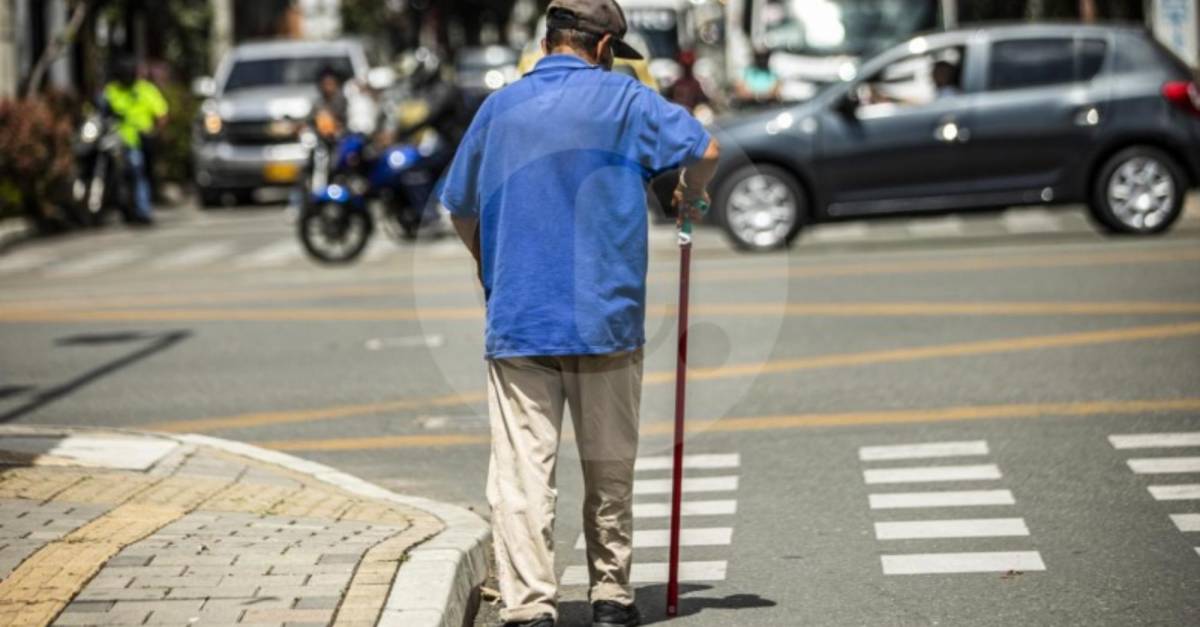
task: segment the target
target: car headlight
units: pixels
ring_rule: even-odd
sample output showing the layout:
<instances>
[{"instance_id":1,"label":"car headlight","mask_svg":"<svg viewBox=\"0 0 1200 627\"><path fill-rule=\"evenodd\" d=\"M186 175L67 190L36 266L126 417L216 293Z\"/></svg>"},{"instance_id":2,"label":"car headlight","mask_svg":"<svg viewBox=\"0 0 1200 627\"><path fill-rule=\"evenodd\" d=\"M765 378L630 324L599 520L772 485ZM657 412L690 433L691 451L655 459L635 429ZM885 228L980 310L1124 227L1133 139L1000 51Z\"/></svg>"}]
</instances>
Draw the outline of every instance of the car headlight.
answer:
<instances>
[{"instance_id":1,"label":"car headlight","mask_svg":"<svg viewBox=\"0 0 1200 627\"><path fill-rule=\"evenodd\" d=\"M498 90L506 85L506 78L503 72L494 69L487 72L484 78L484 82L487 87L493 91Z\"/></svg>"},{"instance_id":2,"label":"car headlight","mask_svg":"<svg viewBox=\"0 0 1200 627\"><path fill-rule=\"evenodd\" d=\"M100 128L96 121L89 119L83 125L80 132L80 138L85 143L93 143L99 138L100 132Z\"/></svg>"},{"instance_id":3,"label":"car headlight","mask_svg":"<svg viewBox=\"0 0 1200 627\"><path fill-rule=\"evenodd\" d=\"M223 127L223 123L219 115L215 113L207 113L204 117L203 123L205 131L210 135L216 135L220 133Z\"/></svg>"}]
</instances>

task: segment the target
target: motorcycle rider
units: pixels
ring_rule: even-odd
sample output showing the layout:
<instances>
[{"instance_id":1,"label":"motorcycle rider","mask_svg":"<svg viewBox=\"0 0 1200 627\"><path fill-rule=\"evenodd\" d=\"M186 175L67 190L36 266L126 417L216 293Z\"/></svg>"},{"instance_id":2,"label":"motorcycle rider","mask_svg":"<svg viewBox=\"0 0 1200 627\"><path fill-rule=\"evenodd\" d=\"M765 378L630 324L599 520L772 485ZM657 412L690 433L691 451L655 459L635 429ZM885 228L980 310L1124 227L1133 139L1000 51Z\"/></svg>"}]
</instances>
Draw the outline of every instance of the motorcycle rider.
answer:
<instances>
[{"instance_id":1,"label":"motorcycle rider","mask_svg":"<svg viewBox=\"0 0 1200 627\"><path fill-rule=\"evenodd\" d=\"M151 82L138 78L136 59L124 55L115 62L113 80L104 88L103 99L104 107L119 119L118 130L124 144L128 174L133 184L133 213L126 218L134 225L149 225L153 223L150 182L142 143L143 135L154 133L165 125L169 106L161 93Z\"/></svg>"}]
</instances>

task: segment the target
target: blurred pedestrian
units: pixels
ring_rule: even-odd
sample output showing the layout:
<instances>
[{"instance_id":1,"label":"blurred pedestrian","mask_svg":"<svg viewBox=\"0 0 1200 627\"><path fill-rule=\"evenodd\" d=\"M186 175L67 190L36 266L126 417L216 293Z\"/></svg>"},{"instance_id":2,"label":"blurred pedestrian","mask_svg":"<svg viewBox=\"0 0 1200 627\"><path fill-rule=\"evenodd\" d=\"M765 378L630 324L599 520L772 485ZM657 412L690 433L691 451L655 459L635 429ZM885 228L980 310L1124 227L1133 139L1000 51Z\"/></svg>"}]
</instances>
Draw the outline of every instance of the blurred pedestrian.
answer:
<instances>
[{"instance_id":1,"label":"blurred pedestrian","mask_svg":"<svg viewBox=\"0 0 1200 627\"><path fill-rule=\"evenodd\" d=\"M699 106L709 106L711 101L701 83L694 73L694 65L696 60L695 53L691 51L681 51L678 56L677 60L680 66L682 73L678 80L667 91L668 98L673 102L683 107L694 114Z\"/></svg>"},{"instance_id":2,"label":"blurred pedestrian","mask_svg":"<svg viewBox=\"0 0 1200 627\"><path fill-rule=\"evenodd\" d=\"M151 191L148 168L144 150L144 139L160 130L165 125L168 108L166 100L154 84L138 77L138 65L133 57L122 57L116 60L113 72L113 80L105 87L103 99L105 108L119 119L118 131L124 143L129 177L132 181L134 210L129 219L132 223L147 225L153 222Z\"/></svg>"},{"instance_id":3,"label":"blurred pedestrian","mask_svg":"<svg viewBox=\"0 0 1200 627\"><path fill-rule=\"evenodd\" d=\"M782 86L779 77L770 67L771 52L767 49L761 48L754 52L752 64L746 67L741 78L735 84L734 89L736 98L743 104L751 105L776 103L780 101Z\"/></svg>"},{"instance_id":4,"label":"blurred pedestrian","mask_svg":"<svg viewBox=\"0 0 1200 627\"><path fill-rule=\"evenodd\" d=\"M622 39L628 28L623 12L614 0L551 0L547 15L546 56L522 79L488 98L463 139L440 197L477 262L487 304L486 350L492 443L487 488L504 622L510 625L552 627L558 613L553 533L556 495L556 463L564 406L570 409L584 476L583 520L594 625L613 627L640 624L631 584L633 468L637 450L643 355L648 230L645 184L651 176L688 164L676 191L685 212L707 200L706 186L714 172L720 149L696 119L632 78L611 71L615 57L637 59L642 57Z\"/></svg>"}]
</instances>

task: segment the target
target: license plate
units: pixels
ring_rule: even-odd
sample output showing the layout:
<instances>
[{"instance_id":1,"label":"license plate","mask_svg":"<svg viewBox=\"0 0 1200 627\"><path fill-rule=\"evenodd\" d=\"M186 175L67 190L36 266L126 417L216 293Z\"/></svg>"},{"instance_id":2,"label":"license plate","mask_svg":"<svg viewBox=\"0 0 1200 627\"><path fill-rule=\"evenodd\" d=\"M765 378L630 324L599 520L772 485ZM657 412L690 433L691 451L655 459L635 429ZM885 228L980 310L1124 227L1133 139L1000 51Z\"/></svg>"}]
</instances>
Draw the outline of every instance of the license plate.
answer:
<instances>
[{"instance_id":1,"label":"license plate","mask_svg":"<svg viewBox=\"0 0 1200 627\"><path fill-rule=\"evenodd\" d=\"M299 173L299 166L291 163L269 163L264 168L263 174L266 182L271 183L293 183L298 179Z\"/></svg>"}]
</instances>

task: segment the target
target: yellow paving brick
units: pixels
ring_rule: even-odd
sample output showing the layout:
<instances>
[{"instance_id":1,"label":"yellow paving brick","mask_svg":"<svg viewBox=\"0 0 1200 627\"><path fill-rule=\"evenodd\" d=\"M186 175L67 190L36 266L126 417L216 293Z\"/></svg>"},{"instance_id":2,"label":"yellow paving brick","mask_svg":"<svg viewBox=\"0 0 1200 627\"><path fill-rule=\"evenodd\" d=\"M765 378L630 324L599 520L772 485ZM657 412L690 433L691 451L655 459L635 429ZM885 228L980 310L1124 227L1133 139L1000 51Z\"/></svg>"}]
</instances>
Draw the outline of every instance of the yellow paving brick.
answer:
<instances>
[{"instance_id":1,"label":"yellow paving brick","mask_svg":"<svg viewBox=\"0 0 1200 627\"><path fill-rule=\"evenodd\" d=\"M87 477L89 473L71 470L32 467L30 468L17 468L0 471L0 498L37 500L45 501Z\"/></svg>"},{"instance_id":2,"label":"yellow paving brick","mask_svg":"<svg viewBox=\"0 0 1200 627\"><path fill-rule=\"evenodd\" d=\"M133 502L144 505L177 508L192 510L227 486L231 484L232 480L214 480L191 477L172 477L162 480L145 491L137 495Z\"/></svg>"},{"instance_id":3,"label":"yellow paving brick","mask_svg":"<svg viewBox=\"0 0 1200 627\"><path fill-rule=\"evenodd\" d=\"M382 606L373 608L352 608L342 607L338 612L334 622L334 627L342 627L356 623L364 623L373 624L377 620L382 609Z\"/></svg>"},{"instance_id":4,"label":"yellow paving brick","mask_svg":"<svg viewBox=\"0 0 1200 627\"><path fill-rule=\"evenodd\" d=\"M326 489L309 486L291 495L285 500L278 503L268 512L272 515L285 516L291 516L337 520L353 503L347 496Z\"/></svg>"},{"instance_id":5,"label":"yellow paving brick","mask_svg":"<svg viewBox=\"0 0 1200 627\"><path fill-rule=\"evenodd\" d=\"M357 501L341 516L341 520L368 523L381 525L400 526L409 523L411 518L393 507L373 502Z\"/></svg>"},{"instance_id":6,"label":"yellow paving brick","mask_svg":"<svg viewBox=\"0 0 1200 627\"><path fill-rule=\"evenodd\" d=\"M253 484L235 484L227 487L211 497L200 505L200 509L207 511L222 511L255 513L262 514L268 512L277 504L300 490L294 487Z\"/></svg>"},{"instance_id":7,"label":"yellow paving brick","mask_svg":"<svg viewBox=\"0 0 1200 627\"><path fill-rule=\"evenodd\" d=\"M113 473L87 477L55 496L54 500L63 501L96 504L111 503L118 504L124 502L136 494L152 485L156 480L149 477L124 473Z\"/></svg>"}]
</instances>

